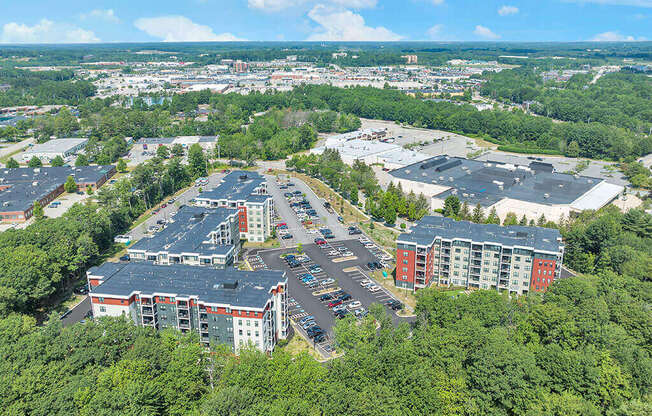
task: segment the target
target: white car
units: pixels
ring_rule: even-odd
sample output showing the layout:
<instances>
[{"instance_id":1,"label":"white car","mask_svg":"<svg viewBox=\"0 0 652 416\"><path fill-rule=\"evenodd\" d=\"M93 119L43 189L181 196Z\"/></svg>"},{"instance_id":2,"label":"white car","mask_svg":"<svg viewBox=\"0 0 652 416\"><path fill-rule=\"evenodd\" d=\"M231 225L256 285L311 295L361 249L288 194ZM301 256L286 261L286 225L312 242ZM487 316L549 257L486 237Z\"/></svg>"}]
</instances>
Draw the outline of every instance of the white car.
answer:
<instances>
[{"instance_id":1,"label":"white car","mask_svg":"<svg viewBox=\"0 0 652 416\"><path fill-rule=\"evenodd\" d=\"M114 238L114 242L117 243L128 243L130 240L131 242L131 237L128 235L118 235Z\"/></svg>"},{"instance_id":2,"label":"white car","mask_svg":"<svg viewBox=\"0 0 652 416\"><path fill-rule=\"evenodd\" d=\"M330 250L327 254L331 256L334 256L339 255L339 252L335 250Z\"/></svg>"},{"instance_id":3,"label":"white car","mask_svg":"<svg viewBox=\"0 0 652 416\"><path fill-rule=\"evenodd\" d=\"M360 301L353 301L347 305L349 309L353 309L351 310L358 308L362 305Z\"/></svg>"},{"instance_id":4,"label":"white car","mask_svg":"<svg viewBox=\"0 0 652 416\"><path fill-rule=\"evenodd\" d=\"M331 278L328 278L321 281L321 285L324 286L331 284L335 282L335 280Z\"/></svg>"},{"instance_id":5,"label":"white car","mask_svg":"<svg viewBox=\"0 0 652 416\"><path fill-rule=\"evenodd\" d=\"M341 254L345 257L349 257L354 255L354 253L350 251L348 251Z\"/></svg>"},{"instance_id":6,"label":"white car","mask_svg":"<svg viewBox=\"0 0 652 416\"><path fill-rule=\"evenodd\" d=\"M376 285L371 285L366 288L371 292L376 292L380 290L380 287Z\"/></svg>"},{"instance_id":7,"label":"white car","mask_svg":"<svg viewBox=\"0 0 652 416\"><path fill-rule=\"evenodd\" d=\"M366 287L373 284L373 282L365 279L366 280L362 280L359 282L362 287Z\"/></svg>"}]
</instances>

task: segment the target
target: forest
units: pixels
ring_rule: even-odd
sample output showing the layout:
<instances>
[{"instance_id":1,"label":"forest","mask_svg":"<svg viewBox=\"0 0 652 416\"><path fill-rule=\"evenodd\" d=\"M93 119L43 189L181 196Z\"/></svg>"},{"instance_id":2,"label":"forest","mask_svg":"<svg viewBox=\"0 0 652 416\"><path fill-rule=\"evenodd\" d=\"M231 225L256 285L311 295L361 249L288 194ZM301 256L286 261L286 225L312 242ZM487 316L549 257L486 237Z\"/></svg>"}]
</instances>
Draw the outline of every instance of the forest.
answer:
<instances>
[{"instance_id":1,"label":"forest","mask_svg":"<svg viewBox=\"0 0 652 416\"><path fill-rule=\"evenodd\" d=\"M652 127L652 80L644 74L618 72L606 74L598 79L595 84L591 84L593 76L589 74L576 74L565 83L553 81L544 82L540 71L534 71L529 68L520 68L498 72L483 74L487 82L483 84L480 91L482 95L520 104L526 101L533 101L529 109L537 114L556 119L573 122L595 122L627 129L634 132L649 134Z\"/></svg>"},{"instance_id":2,"label":"forest","mask_svg":"<svg viewBox=\"0 0 652 416\"><path fill-rule=\"evenodd\" d=\"M0 83L11 87L5 92L0 92L0 107L20 106L29 105L64 104L75 105L95 94L96 88L92 83L82 80L73 80L74 72L69 70L59 71L41 71L35 72L8 68L0 66Z\"/></svg>"}]
</instances>

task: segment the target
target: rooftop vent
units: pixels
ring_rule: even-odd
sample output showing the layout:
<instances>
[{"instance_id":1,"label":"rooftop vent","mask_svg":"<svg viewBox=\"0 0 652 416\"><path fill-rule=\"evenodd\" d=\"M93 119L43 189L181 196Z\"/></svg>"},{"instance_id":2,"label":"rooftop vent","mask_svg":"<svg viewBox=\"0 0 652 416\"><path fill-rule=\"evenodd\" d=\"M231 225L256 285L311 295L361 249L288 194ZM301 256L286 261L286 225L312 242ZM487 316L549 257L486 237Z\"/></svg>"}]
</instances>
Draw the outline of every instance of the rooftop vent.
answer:
<instances>
[{"instance_id":1,"label":"rooftop vent","mask_svg":"<svg viewBox=\"0 0 652 416\"><path fill-rule=\"evenodd\" d=\"M405 171L406 174L410 174L411 171L408 169L406 170Z\"/></svg>"},{"instance_id":2,"label":"rooftop vent","mask_svg":"<svg viewBox=\"0 0 652 416\"><path fill-rule=\"evenodd\" d=\"M223 288L225 289L229 289L233 290L237 288L238 286L238 281L236 280L228 280L223 283Z\"/></svg>"},{"instance_id":3,"label":"rooftop vent","mask_svg":"<svg viewBox=\"0 0 652 416\"><path fill-rule=\"evenodd\" d=\"M544 196L544 198L548 199L550 197L549 193L545 193Z\"/></svg>"}]
</instances>

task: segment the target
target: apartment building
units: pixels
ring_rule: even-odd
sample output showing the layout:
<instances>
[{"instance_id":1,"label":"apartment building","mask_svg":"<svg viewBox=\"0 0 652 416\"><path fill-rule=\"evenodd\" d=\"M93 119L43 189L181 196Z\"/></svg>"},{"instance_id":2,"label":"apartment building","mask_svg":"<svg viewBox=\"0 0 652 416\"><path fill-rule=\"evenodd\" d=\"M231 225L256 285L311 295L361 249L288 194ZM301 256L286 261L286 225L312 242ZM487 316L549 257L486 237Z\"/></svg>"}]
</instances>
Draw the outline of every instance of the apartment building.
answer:
<instances>
[{"instance_id":1,"label":"apartment building","mask_svg":"<svg viewBox=\"0 0 652 416\"><path fill-rule=\"evenodd\" d=\"M87 277L91 290L90 294L93 317L112 316L125 316L137 325L151 327L156 329L175 328L184 333L196 332L205 347L213 343L229 345L236 354L242 347L250 345L264 352L272 352L278 341L287 337L289 325L287 306L287 277L285 272L264 270L256 272L242 271L230 268L224 270L178 264L165 266L142 262L120 263L106 263L88 270Z\"/></svg>"},{"instance_id":2,"label":"apartment building","mask_svg":"<svg viewBox=\"0 0 652 416\"><path fill-rule=\"evenodd\" d=\"M85 191L89 187L95 191L116 173L115 166L108 165L104 166L64 167L53 167L0 169L0 223L22 223L32 218L34 202L39 201L40 205L44 207L64 192L64 185L69 175L74 178L79 191Z\"/></svg>"},{"instance_id":3,"label":"apartment building","mask_svg":"<svg viewBox=\"0 0 652 416\"><path fill-rule=\"evenodd\" d=\"M219 207L237 209L239 218L239 229L241 238L253 242L262 242L271 237L273 228L272 220L273 210L273 197L267 193L266 179L261 175L255 172L243 171L233 171L224 177L219 185L214 189L205 191L195 198L197 206L211 208Z\"/></svg>"},{"instance_id":4,"label":"apartment building","mask_svg":"<svg viewBox=\"0 0 652 416\"><path fill-rule=\"evenodd\" d=\"M132 260L144 260L163 265L180 264L217 267L224 268L233 264L239 253L240 247L239 217L237 209L223 208L208 208L183 206L170 220L164 229L148 237L143 238L127 249Z\"/></svg>"},{"instance_id":5,"label":"apartment building","mask_svg":"<svg viewBox=\"0 0 652 416\"><path fill-rule=\"evenodd\" d=\"M466 221L457 221L444 217L426 216L408 233L401 234L397 240L397 264L395 286L415 291L433 284L480 289L492 289L517 294L525 294L531 291L545 291L555 279L559 278L563 260L564 247L558 230L545 228L516 226L500 226L492 224L477 224Z\"/></svg>"}]
</instances>

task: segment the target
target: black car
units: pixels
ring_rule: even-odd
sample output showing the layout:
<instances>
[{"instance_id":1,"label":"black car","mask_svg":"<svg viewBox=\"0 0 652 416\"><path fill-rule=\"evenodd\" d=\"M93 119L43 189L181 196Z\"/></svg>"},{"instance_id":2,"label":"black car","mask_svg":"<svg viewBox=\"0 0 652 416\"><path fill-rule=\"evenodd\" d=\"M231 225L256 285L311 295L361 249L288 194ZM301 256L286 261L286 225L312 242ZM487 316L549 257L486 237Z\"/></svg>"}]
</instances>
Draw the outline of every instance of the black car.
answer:
<instances>
[{"instance_id":1,"label":"black car","mask_svg":"<svg viewBox=\"0 0 652 416\"><path fill-rule=\"evenodd\" d=\"M292 234L284 234L281 238L285 240L290 239L294 238Z\"/></svg>"},{"instance_id":2,"label":"black car","mask_svg":"<svg viewBox=\"0 0 652 416\"><path fill-rule=\"evenodd\" d=\"M321 300L319 301L325 302L323 301L328 301L333 299L333 296L330 294L323 294L325 295L321 295L319 299Z\"/></svg>"},{"instance_id":3,"label":"black car","mask_svg":"<svg viewBox=\"0 0 652 416\"><path fill-rule=\"evenodd\" d=\"M294 268L299 266L301 264L295 260L290 260L292 261L288 261L288 265L290 268Z\"/></svg>"},{"instance_id":4,"label":"black car","mask_svg":"<svg viewBox=\"0 0 652 416\"><path fill-rule=\"evenodd\" d=\"M324 234L323 237L327 239L332 239L336 237L332 234Z\"/></svg>"},{"instance_id":5,"label":"black car","mask_svg":"<svg viewBox=\"0 0 652 416\"><path fill-rule=\"evenodd\" d=\"M121 261L130 261L130 257L129 254L126 254L122 256L118 259Z\"/></svg>"},{"instance_id":6,"label":"black car","mask_svg":"<svg viewBox=\"0 0 652 416\"><path fill-rule=\"evenodd\" d=\"M303 193L299 190L297 190L292 193L295 195L300 195Z\"/></svg>"},{"instance_id":7,"label":"black car","mask_svg":"<svg viewBox=\"0 0 652 416\"><path fill-rule=\"evenodd\" d=\"M351 299L352 298L351 295L344 293L346 294L341 295L339 298L339 300L343 301L343 302Z\"/></svg>"},{"instance_id":8,"label":"black car","mask_svg":"<svg viewBox=\"0 0 652 416\"><path fill-rule=\"evenodd\" d=\"M375 270L375 266L373 262L369 262L368 261L367 266L370 270Z\"/></svg>"},{"instance_id":9,"label":"black car","mask_svg":"<svg viewBox=\"0 0 652 416\"><path fill-rule=\"evenodd\" d=\"M349 230L348 233L350 235L357 235L363 233L360 230L356 229L351 229L353 230Z\"/></svg>"},{"instance_id":10,"label":"black car","mask_svg":"<svg viewBox=\"0 0 652 416\"><path fill-rule=\"evenodd\" d=\"M323 334L323 330L318 326L312 326L306 331L308 336L311 338L319 334Z\"/></svg>"},{"instance_id":11,"label":"black car","mask_svg":"<svg viewBox=\"0 0 652 416\"><path fill-rule=\"evenodd\" d=\"M335 313L335 317L339 319L342 319L346 317L349 313L346 309L342 309Z\"/></svg>"},{"instance_id":12,"label":"black car","mask_svg":"<svg viewBox=\"0 0 652 416\"><path fill-rule=\"evenodd\" d=\"M322 332L322 334L318 334L318 335L314 337L314 342L316 343L320 343L325 341L325 336Z\"/></svg>"},{"instance_id":13,"label":"black car","mask_svg":"<svg viewBox=\"0 0 652 416\"><path fill-rule=\"evenodd\" d=\"M372 262L373 265L375 269L382 269L382 267L379 262Z\"/></svg>"},{"instance_id":14,"label":"black car","mask_svg":"<svg viewBox=\"0 0 652 416\"><path fill-rule=\"evenodd\" d=\"M74 292L75 294L84 295L88 293L89 292L87 284L77 288L75 288Z\"/></svg>"}]
</instances>

